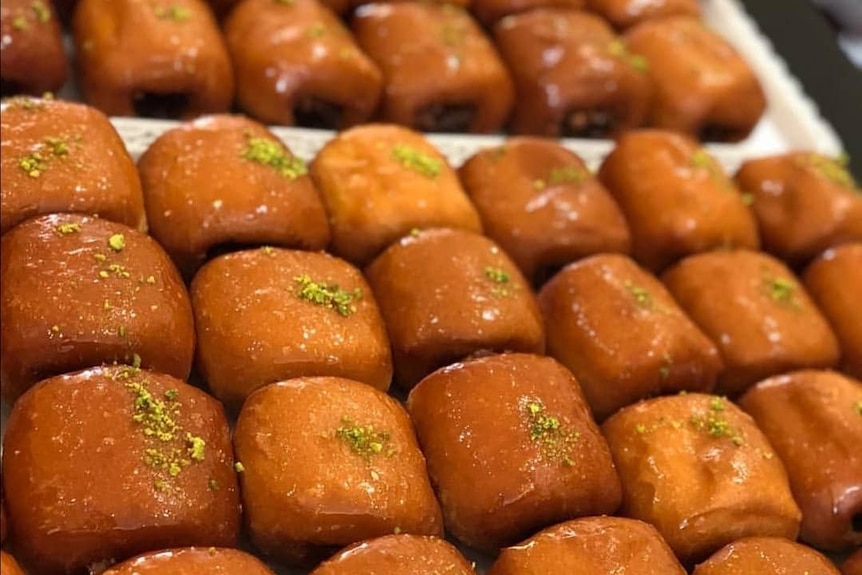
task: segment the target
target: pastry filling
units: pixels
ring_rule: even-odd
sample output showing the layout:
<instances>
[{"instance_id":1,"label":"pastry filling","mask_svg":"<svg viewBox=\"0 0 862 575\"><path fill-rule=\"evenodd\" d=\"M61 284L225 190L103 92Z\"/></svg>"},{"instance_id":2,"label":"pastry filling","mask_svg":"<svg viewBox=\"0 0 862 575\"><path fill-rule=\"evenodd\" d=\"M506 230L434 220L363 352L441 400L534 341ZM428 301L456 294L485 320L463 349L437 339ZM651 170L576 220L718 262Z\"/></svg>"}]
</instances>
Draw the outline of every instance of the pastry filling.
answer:
<instances>
[{"instance_id":1,"label":"pastry filling","mask_svg":"<svg viewBox=\"0 0 862 575\"><path fill-rule=\"evenodd\" d=\"M476 107L472 104L432 104L418 111L416 119L416 128L421 131L430 132L469 132L476 114Z\"/></svg>"},{"instance_id":2,"label":"pastry filling","mask_svg":"<svg viewBox=\"0 0 862 575\"><path fill-rule=\"evenodd\" d=\"M160 119L180 119L184 117L189 108L190 100L189 95L184 93L168 93L140 92L133 95L133 104L136 116L139 116Z\"/></svg>"},{"instance_id":3,"label":"pastry filling","mask_svg":"<svg viewBox=\"0 0 862 575\"><path fill-rule=\"evenodd\" d=\"M617 119L612 111L602 108L578 109L569 111L564 118L560 132L562 137L586 138L600 138L607 137L615 130Z\"/></svg>"},{"instance_id":4,"label":"pastry filling","mask_svg":"<svg viewBox=\"0 0 862 575\"><path fill-rule=\"evenodd\" d=\"M295 124L299 126L333 130L337 129L341 127L343 112L343 107L339 105L314 97L306 97L298 100L295 106L294 113Z\"/></svg>"}]
</instances>

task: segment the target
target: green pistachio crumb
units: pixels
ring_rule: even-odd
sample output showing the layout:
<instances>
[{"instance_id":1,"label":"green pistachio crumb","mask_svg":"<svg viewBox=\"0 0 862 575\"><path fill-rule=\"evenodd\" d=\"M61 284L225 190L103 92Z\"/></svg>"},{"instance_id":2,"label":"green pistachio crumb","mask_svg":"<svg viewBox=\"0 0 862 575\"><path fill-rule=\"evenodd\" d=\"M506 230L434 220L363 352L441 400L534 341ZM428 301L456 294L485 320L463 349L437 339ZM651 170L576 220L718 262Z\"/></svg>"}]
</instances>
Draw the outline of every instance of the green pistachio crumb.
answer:
<instances>
[{"instance_id":1,"label":"green pistachio crumb","mask_svg":"<svg viewBox=\"0 0 862 575\"><path fill-rule=\"evenodd\" d=\"M855 412L859 415L862 416L862 400L858 400L860 401L855 402L854 407Z\"/></svg>"},{"instance_id":2,"label":"green pistachio crumb","mask_svg":"<svg viewBox=\"0 0 862 575\"><path fill-rule=\"evenodd\" d=\"M66 223L60 224L55 228L58 233L62 235L67 235L80 232L81 230L81 224L72 222L74 223Z\"/></svg>"},{"instance_id":3,"label":"green pistachio crumb","mask_svg":"<svg viewBox=\"0 0 862 575\"><path fill-rule=\"evenodd\" d=\"M168 20L178 22L183 22L189 20L191 16L191 12L188 8L176 5L167 7L161 6L155 8L156 17L162 20Z\"/></svg>"},{"instance_id":4,"label":"green pistachio crumb","mask_svg":"<svg viewBox=\"0 0 862 575\"><path fill-rule=\"evenodd\" d=\"M409 233L410 236L413 237L417 237L419 236L421 232L420 229L416 228L412 228Z\"/></svg>"},{"instance_id":5,"label":"green pistachio crumb","mask_svg":"<svg viewBox=\"0 0 862 575\"><path fill-rule=\"evenodd\" d=\"M307 174L307 166L301 159L289 153L280 142L269 138L249 137L246 148L242 151L241 156L247 160L274 168L280 175L288 179L293 180Z\"/></svg>"},{"instance_id":6,"label":"green pistachio crumb","mask_svg":"<svg viewBox=\"0 0 862 575\"><path fill-rule=\"evenodd\" d=\"M626 280L623 285L628 291L637 306L642 309L651 311L655 309L655 302L651 293L647 289L628 280Z\"/></svg>"},{"instance_id":7,"label":"green pistachio crumb","mask_svg":"<svg viewBox=\"0 0 862 575\"><path fill-rule=\"evenodd\" d=\"M209 479L208 486L211 491L218 491L220 490L220 486L217 480L213 479Z\"/></svg>"},{"instance_id":8,"label":"green pistachio crumb","mask_svg":"<svg viewBox=\"0 0 862 575\"><path fill-rule=\"evenodd\" d=\"M95 254L94 255L94 259L99 262L104 262L107 260L107 256L105 254L101 253L97 253Z\"/></svg>"},{"instance_id":9,"label":"green pistachio crumb","mask_svg":"<svg viewBox=\"0 0 862 575\"><path fill-rule=\"evenodd\" d=\"M709 408L706 414L698 415L693 415L690 420L691 425L699 431L704 431L711 437L719 439L728 437L735 446L741 446L745 442L739 433L729 422L723 414L726 408L725 400L718 397L713 397L709 403Z\"/></svg>"},{"instance_id":10,"label":"green pistachio crumb","mask_svg":"<svg viewBox=\"0 0 862 575\"><path fill-rule=\"evenodd\" d=\"M440 173L442 169L442 162L412 146L401 144L396 144L392 149L392 155L394 159L407 169L411 170L431 179L435 179Z\"/></svg>"},{"instance_id":11,"label":"green pistachio crumb","mask_svg":"<svg viewBox=\"0 0 862 575\"><path fill-rule=\"evenodd\" d=\"M484 274L487 279L494 284L492 292L495 296L504 297L510 296L517 287L517 286L512 283L510 274L501 268L497 267L489 266L484 269Z\"/></svg>"},{"instance_id":12,"label":"green pistachio crumb","mask_svg":"<svg viewBox=\"0 0 862 575\"><path fill-rule=\"evenodd\" d=\"M393 530L393 534L397 535L401 533L402 533L402 529L398 526L395 526Z\"/></svg>"},{"instance_id":13,"label":"green pistachio crumb","mask_svg":"<svg viewBox=\"0 0 862 575\"><path fill-rule=\"evenodd\" d=\"M847 168L849 160L845 153L835 158L831 158L818 154L809 154L804 157L802 162L803 166L811 166L818 174L839 186L851 189L857 188L857 184Z\"/></svg>"},{"instance_id":14,"label":"green pistachio crumb","mask_svg":"<svg viewBox=\"0 0 862 575\"><path fill-rule=\"evenodd\" d=\"M710 168L713 164L713 160L709 154L705 149L701 148L692 154L690 161L691 167L696 168Z\"/></svg>"},{"instance_id":15,"label":"green pistachio crumb","mask_svg":"<svg viewBox=\"0 0 862 575\"><path fill-rule=\"evenodd\" d=\"M639 72L644 73L648 71L649 67L647 59L640 55L633 54L629 51L627 46L620 40L613 40L608 46L608 52L613 56L624 60L634 69Z\"/></svg>"},{"instance_id":16,"label":"green pistachio crumb","mask_svg":"<svg viewBox=\"0 0 862 575\"><path fill-rule=\"evenodd\" d=\"M534 398L523 398L521 402L521 408L524 418L529 430L529 436L531 440L539 445L543 456L550 460L560 462L566 466L574 466L572 455L575 445L579 438L579 433L566 425L556 416L548 414L544 404L541 400Z\"/></svg>"},{"instance_id":17,"label":"green pistachio crumb","mask_svg":"<svg viewBox=\"0 0 862 575\"><path fill-rule=\"evenodd\" d=\"M109 272L105 270L101 270L98 272L98 276L103 279L109 278L110 276Z\"/></svg>"},{"instance_id":18,"label":"green pistachio crumb","mask_svg":"<svg viewBox=\"0 0 862 575\"><path fill-rule=\"evenodd\" d=\"M753 194L745 192L747 193L741 193L741 198L744 205L749 206L753 205L754 203L755 198Z\"/></svg>"},{"instance_id":19,"label":"green pistachio crumb","mask_svg":"<svg viewBox=\"0 0 862 575\"><path fill-rule=\"evenodd\" d=\"M328 284L316 282L307 275L302 275L293 279L300 286L297 294L299 298L333 310L343 317L347 317L356 312L355 301L362 299L362 292L360 288L352 290L343 290L336 283Z\"/></svg>"},{"instance_id":20,"label":"green pistachio crumb","mask_svg":"<svg viewBox=\"0 0 862 575\"><path fill-rule=\"evenodd\" d=\"M29 24L25 15L17 15L12 22L12 26L15 31L25 31L29 29Z\"/></svg>"},{"instance_id":21,"label":"green pistachio crumb","mask_svg":"<svg viewBox=\"0 0 862 575\"><path fill-rule=\"evenodd\" d=\"M126 327L121 325L121 326L118 327L117 332L120 337L125 337L126 335Z\"/></svg>"},{"instance_id":22,"label":"green pistachio crumb","mask_svg":"<svg viewBox=\"0 0 862 575\"><path fill-rule=\"evenodd\" d=\"M276 252L275 253L275 249L271 246L263 246L260 248L263 253L269 256L274 256Z\"/></svg>"},{"instance_id":23,"label":"green pistachio crumb","mask_svg":"<svg viewBox=\"0 0 862 575\"><path fill-rule=\"evenodd\" d=\"M123 250L125 246L125 239L123 234L112 234L108 240L108 244L111 249L116 252L119 252Z\"/></svg>"},{"instance_id":24,"label":"green pistachio crumb","mask_svg":"<svg viewBox=\"0 0 862 575\"><path fill-rule=\"evenodd\" d=\"M578 165L570 165L565 167L552 169L548 178L549 185L570 184L574 184L578 185L582 183L589 177L589 173L585 169Z\"/></svg>"},{"instance_id":25,"label":"green pistachio crumb","mask_svg":"<svg viewBox=\"0 0 862 575\"><path fill-rule=\"evenodd\" d=\"M375 429L373 425L361 425L354 423L349 417L344 416L341 421L342 425L335 430L335 437L347 445L352 452L365 458L369 458L382 452L388 445L390 440L390 436L388 432ZM391 454L391 450L387 449L387 454Z\"/></svg>"},{"instance_id":26,"label":"green pistachio crumb","mask_svg":"<svg viewBox=\"0 0 862 575\"><path fill-rule=\"evenodd\" d=\"M203 461L205 457L205 448L206 444L205 440L200 437L191 435L190 433L186 433L186 440L188 444L188 454L191 459L197 461Z\"/></svg>"},{"instance_id":27,"label":"green pistachio crumb","mask_svg":"<svg viewBox=\"0 0 862 575\"><path fill-rule=\"evenodd\" d=\"M19 168L26 172L29 177L34 178L38 178L43 174L47 167L47 162L43 156L39 151L34 151L20 160L19 163Z\"/></svg>"},{"instance_id":28,"label":"green pistachio crumb","mask_svg":"<svg viewBox=\"0 0 862 575\"><path fill-rule=\"evenodd\" d=\"M764 282L766 291L769 298L776 303L787 306L795 307L799 305L797 298L797 287L796 282L788 278L782 277L767 277Z\"/></svg>"},{"instance_id":29,"label":"green pistachio crumb","mask_svg":"<svg viewBox=\"0 0 862 575\"><path fill-rule=\"evenodd\" d=\"M137 353L133 353L132 356L132 367L135 369L140 369L142 362L141 356Z\"/></svg>"},{"instance_id":30,"label":"green pistachio crumb","mask_svg":"<svg viewBox=\"0 0 862 575\"><path fill-rule=\"evenodd\" d=\"M155 276L151 275L150 275L145 279L146 283L151 285L156 283L156 281Z\"/></svg>"},{"instance_id":31,"label":"green pistachio crumb","mask_svg":"<svg viewBox=\"0 0 862 575\"><path fill-rule=\"evenodd\" d=\"M642 434L646 433L647 429L645 425L643 424L636 424L635 429L636 433L641 434Z\"/></svg>"},{"instance_id":32,"label":"green pistachio crumb","mask_svg":"<svg viewBox=\"0 0 862 575\"><path fill-rule=\"evenodd\" d=\"M241 462L237 461L234 465L234 469L236 473L242 473L246 470L244 466Z\"/></svg>"},{"instance_id":33,"label":"green pistachio crumb","mask_svg":"<svg viewBox=\"0 0 862 575\"><path fill-rule=\"evenodd\" d=\"M306 35L311 38L320 38L326 33L327 29L323 23L318 22L311 25L306 31Z\"/></svg>"},{"instance_id":34,"label":"green pistachio crumb","mask_svg":"<svg viewBox=\"0 0 862 575\"><path fill-rule=\"evenodd\" d=\"M43 23L48 22L51 17L51 13L48 7L43 0L33 0L31 3L31 9L36 18L38 22Z\"/></svg>"}]
</instances>

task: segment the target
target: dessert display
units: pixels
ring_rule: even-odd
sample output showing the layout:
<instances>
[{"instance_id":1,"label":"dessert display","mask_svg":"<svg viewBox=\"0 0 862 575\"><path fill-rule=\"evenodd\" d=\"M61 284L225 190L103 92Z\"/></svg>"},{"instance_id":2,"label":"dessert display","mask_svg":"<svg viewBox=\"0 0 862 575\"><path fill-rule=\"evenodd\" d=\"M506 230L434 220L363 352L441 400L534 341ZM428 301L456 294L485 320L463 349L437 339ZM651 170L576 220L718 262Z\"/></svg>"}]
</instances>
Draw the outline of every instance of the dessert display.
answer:
<instances>
[{"instance_id":1,"label":"dessert display","mask_svg":"<svg viewBox=\"0 0 862 575\"><path fill-rule=\"evenodd\" d=\"M850 549L862 546L862 527L858 522L862 512L862 438L862 383L830 371L799 371L766 379L750 389L740 400L740 406L752 416L771 444L786 468L794 498L802 511L801 539L815 547L830 550Z\"/></svg>"},{"instance_id":2,"label":"dessert display","mask_svg":"<svg viewBox=\"0 0 862 575\"><path fill-rule=\"evenodd\" d=\"M394 533L442 536L443 522L408 415L395 399L367 384L340 378L323 377L294 379L269 385L251 394L240 412L234 434L234 445L239 464L245 524L252 543L265 554L289 563L313 563L345 545Z\"/></svg>"},{"instance_id":3,"label":"dessert display","mask_svg":"<svg viewBox=\"0 0 862 575\"><path fill-rule=\"evenodd\" d=\"M487 238L466 231L437 229L412 233L386 249L364 272L379 304L391 342L396 381L407 390L433 371L477 353L506 351L541 354L544 350L544 333L541 315L529 286L515 265L499 247Z\"/></svg>"},{"instance_id":4,"label":"dessert display","mask_svg":"<svg viewBox=\"0 0 862 575\"><path fill-rule=\"evenodd\" d=\"M810 548L782 538L772 537L753 537L741 539L729 544L718 551L693 571L693 575L793 575L804 573L811 575L840 575L837 569L827 558Z\"/></svg>"},{"instance_id":5,"label":"dessert display","mask_svg":"<svg viewBox=\"0 0 862 575\"><path fill-rule=\"evenodd\" d=\"M225 36L237 77L237 104L250 115L263 122L290 126L295 125L343 129L369 120L377 107L383 86L381 71L358 47L348 31L335 14L315 0L274 1L270 0L241 0L223 23Z\"/></svg>"},{"instance_id":6,"label":"dessert display","mask_svg":"<svg viewBox=\"0 0 862 575\"><path fill-rule=\"evenodd\" d=\"M661 278L677 302L719 349L724 363L724 369L718 378L717 393L738 395L758 381L773 375L804 368L829 368L838 365L840 352L836 338L823 316L814 305L803 286L785 264L765 254L744 250L728 250L704 253L688 257L666 272Z\"/></svg>"},{"instance_id":7,"label":"dessert display","mask_svg":"<svg viewBox=\"0 0 862 575\"><path fill-rule=\"evenodd\" d=\"M437 575L443 573L450 575L475 575L474 569L452 545L437 537L397 534L366 541L350 546L319 566L310 575L353 575L357 573L388 575Z\"/></svg>"},{"instance_id":8,"label":"dessert display","mask_svg":"<svg viewBox=\"0 0 862 575\"><path fill-rule=\"evenodd\" d=\"M306 164L261 124L239 116L211 116L182 125L161 135L148 149L138 162L147 208L150 233L165 249L185 274L190 277L208 256L221 249L263 244L316 251L325 248L329 241L329 229L325 209L307 172Z\"/></svg>"},{"instance_id":9,"label":"dessert display","mask_svg":"<svg viewBox=\"0 0 862 575\"><path fill-rule=\"evenodd\" d=\"M40 379L98 365L137 360L144 367L183 379L188 377L192 364L195 341L193 318L188 294L176 269L167 255L152 238L129 227L105 220L71 214L40 216L26 221L5 234L0 242L0 380L3 398L13 401Z\"/></svg>"},{"instance_id":10,"label":"dessert display","mask_svg":"<svg viewBox=\"0 0 862 575\"><path fill-rule=\"evenodd\" d=\"M168 573L172 575L198 575L202 573L216 573L220 575L275 575L266 565L253 556L238 550L226 548L201 548L190 547L146 553L108 569L102 575L156 575Z\"/></svg>"},{"instance_id":11,"label":"dessert display","mask_svg":"<svg viewBox=\"0 0 862 575\"><path fill-rule=\"evenodd\" d=\"M681 391L711 392L723 367L718 349L682 311L660 281L623 255L608 254L594 256L569 265L543 287L537 298L545 321L548 354L560 361L577 377L595 417L601 421L621 408L647 397Z\"/></svg>"},{"instance_id":12,"label":"dessert display","mask_svg":"<svg viewBox=\"0 0 862 575\"><path fill-rule=\"evenodd\" d=\"M13 556L3 551L0 551L0 571L5 575L24 575L24 573Z\"/></svg>"},{"instance_id":13,"label":"dessert display","mask_svg":"<svg viewBox=\"0 0 862 575\"><path fill-rule=\"evenodd\" d=\"M359 270L339 259L324 253L314 253L265 247L220 256L203 266L190 285L198 339L197 366L213 394L232 408L239 407L252 391L267 384L300 376L338 376L357 380L384 391L388 389L392 376L392 363L386 331L373 294Z\"/></svg>"},{"instance_id":14,"label":"dessert display","mask_svg":"<svg viewBox=\"0 0 862 575\"><path fill-rule=\"evenodd\" d=\"M580 157L551 140L528 137L514 137L501 146L481 150L466 161L459 171L463 185L481 217L485 234L503 248L530 281L539 284L567 263L598 253L628 253L630 249L630 234L625 220L617 204L602 185L589 171Z\"/></svg>"},{"instance_id":15,"label":"dessert display","mask_svg":"<svg viewBox=\"0 0 862 575\"><path fill-rule=\"evenodd\" d=\"M3 479L10 522L14 527L10 538L21 562L33 572L46 575L79 572L93 565L121 561L147 550L179 546L236 546L240 522L239 498L228 424L221 404L204 392L170 376L126 365L87 370L44 380L16 401L6 428L3 453Z\"/></svg>"},{"instance_id":16,"label":"dessert display","mask_svg":"<svg viewBox=\"0 0 862 575\"><path fill-rule=\"evenodd\" d=\"M411 2L369 4L360 7L353 18L352 27L357 42L382 70L384 87L378 119L428 132L459 132L482 133L498 131L508 118L514 98L514 87L507 71L491 42L463 8L448 4Z\"/></svg>"},{"instance_id":17,"label":"dessert display","mask_svg":"<svg viewBox=\"0 0 862 575\"><path fill-rule=\"evenodd\" d=\"M5 0L0 7L0 24L2 64L0 68L0 80L3 95L26 93L36 95L40 95L58 90L64 85L67 75L67 61L62 42L61 29L51 0Z\"/></svg>"},{"instance_id":18,"label":"dessert display","mask_svg":"<svg viewBox=\"0 0 862 575\"><path fill-rule=\"evenodd\" d=\"M611 23L616 29L626 29L644 21L672 16L683 15L699 17L701 12L698 0L651 0L647 2L640 0L586 0L587 8L600 15Z\"/></svg>"}]
</instances>

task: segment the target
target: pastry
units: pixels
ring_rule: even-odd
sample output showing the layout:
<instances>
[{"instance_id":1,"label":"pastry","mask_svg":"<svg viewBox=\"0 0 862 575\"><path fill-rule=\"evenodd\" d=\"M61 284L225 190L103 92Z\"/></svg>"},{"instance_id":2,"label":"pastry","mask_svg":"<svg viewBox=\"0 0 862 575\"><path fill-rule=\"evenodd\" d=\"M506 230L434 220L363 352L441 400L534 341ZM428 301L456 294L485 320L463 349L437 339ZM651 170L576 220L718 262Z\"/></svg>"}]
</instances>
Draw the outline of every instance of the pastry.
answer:
<instances>
[{"instance_id":1,"label":"pastry","mask_svg":"<svg viewBox=\"0 0 862 575\"><path fill-rule=\"evenodd\" d=\"M440 538L405 534L396 534L362 542L348 547L312 571L310 575L354 575L358 573L373 575L474 575L474 569L453 546Z\"/></svg>"},{"instance_id":2,"label":"pastry","mask_svg":"<svg viewBox=\"0 0 862 575\"><path fill-rule=\"evenodd\" d=\"M0 79L4 96L8 94L27 93L37 95L58 91L65 83L67 75L66 55L63 47L60 23L50 0L4 0L0 10L0 22L2 65L0 69Z\"/></svg>"},{"instance_id":3,"label":"pastry","mask_svg":"<svg viewBox=\"0 0 862 575\"><path fill-rule=\"evenodd\" d=\"M718 551L703 563L697 566L692 575L795 575L804 573L808 575L840 575L834 565L824 556L809 548L786 539L774 537L752 537L741 539L729 544Z\"/></svg>"},{"instance_id":4,"label":"pastry","mask_svg":"<svg viewBox=\"0 0 862 575\"><path fill-rule=\"evenodd\" d=\"M572 10L579 10L585 8L586 0L472 0L470 7L474 15L484 26L491 28L497 22L505 16L522 13L541 8L554 8Z\"/></svg>"},{"instance_id":5,"label":"pastry","mask_svg":"<svg viewBox=\"0 0 862 575\"><path fill-rule=\"evenodd\" d=\"M842 575L862 575L862 549L859 549L847 558L841 567L841 571Z\"/></svg>"},{"instance_id":6,"label":"pastry","mask_svg":"<svg viewBox=\"0 0 862 575\"><path fill-rule=\"evenodd\" d=\"M274 575L273 571L252 555L234 549L224 548L203 548L187 547L146 553L108 569L102 575L163 575L168 573L172 575L197 575L204 573L223 575Z\"/></svg>"},{"instance_id":7,"label":"pastry","mask_svg":"<svg viewBox=\"0 0 862 575\"><path fill-rule=\"evenodd\" d=\"M17 562L10 554L0 551L0 571L5 575L24 575L24 574Z\"/></svg>"},{"instance_id":8,"label":"pastry","mask_svg":"<svg viewBox=\"0 0 862 575\"><path fill-rule=\"evenodd\" d=\"M644 21L678 15L698 17L702 14L698 0L650 0L646 2L642 0L586 0L587 9L598 14L608 21L617 29L625 29Z\"/></svg>"}]
</instances>

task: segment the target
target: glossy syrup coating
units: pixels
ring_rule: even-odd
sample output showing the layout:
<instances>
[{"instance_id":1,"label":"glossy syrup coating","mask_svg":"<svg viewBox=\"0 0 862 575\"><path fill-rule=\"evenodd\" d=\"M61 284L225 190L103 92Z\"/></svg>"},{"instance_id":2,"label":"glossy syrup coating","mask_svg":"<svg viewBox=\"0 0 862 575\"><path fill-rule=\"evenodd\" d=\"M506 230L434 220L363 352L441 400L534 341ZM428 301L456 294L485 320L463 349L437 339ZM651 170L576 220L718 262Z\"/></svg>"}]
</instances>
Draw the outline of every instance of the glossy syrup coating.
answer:
<instances>
[{"instance_id":1,"label":"glossy syrup coating","mask_svg":"<svg viewBox=\"0 0 862 575\"><path fill-rule=\"evenodd\" d=\"M544 350L544 332L541 315L529 286L515 265L497 245L483 236L457 230L428 230L407 236L381 254L366 270L366 276L379 304L391 341L397 382L408 390L433 371L476 353L509 351L541 354Z\"/></svg>"},{"instance_id":2,"label":"glossy syrup coating","mask_svg":"<svg viewBox=\"0 0 862 575\"><path fill-rule=\"evenodd\" d=\"M587 9L600 15L607 20L617 29L625 29L644 21L671 16L682 15L698 17L702 14L698 0L586 0Z\"/></svg>"},{"instance_id":3,"label":"glossy syrup coating","mask_svg":"<svg viewBox=\"0 0 862 575\"><path fill-rule=\"evenodd\" d=\"M681 391L711 392L723 367L719 352L713 343L682 311L659 280L622 255L598 255L579 261L565 268L544 286L538 298L546 326L548 353L567 366L578 379L594 415L600 422L622 407L651 396Z\"/></svg>"},{"instance_id":4,"label":"glossy syrup coating","mask_svg":"<svg viewBox=\"0 0 862 575\"><path fill-rule=\"evenodd\" d=\"M651 65L642 58L637 58L630 54L623 40L616 36L608 24L596 15L565 9L540 8L524 13L505 17L494 26L494 35L498 47L515 80L517 98L509 128L516 134L528 134L555 137L606 137L641 126L648 110L651 88L646 71Z\"/></svg>"},{"instance_id":5,"label":"glossy syrup coating","mask_svg":"<svg viewBox=\"0 0 862 575\"><path fill-rule=\"evenodd\" d=\"M146 226L141 185L135 166L120 137L105 115L95 109L81 104L53 100L18 97L0 102L0 219L0 234L4 234L23 220L41 214L60 212L74 212L89 215L97 214L102 218L144 230Z\"/></svg>"},{"instance_id":6,"label":"glossy syrup coating","mask_svg":"<svg viewBox=\"0 0 862 575\"><path fill-rule=\"evenodd\" d=\"M695 568L692 575L798 575L804 573L808 575L839 575L839 571L826 557L808 547L783 538L773 537L751 537L741 539L727 545L715 553L707 560Z\"/></svg>"},{"instance_id":7,"label":"glossy syrup coating","mask_svg":"<svg viewBox=\"0 0 862 575\"><path fill-rule=\"evenodd\" d=\"M372 4L360 7L353 18L352 28L359 46L375 61L382 71L385 85L379 115L381 120L428 132L456 132L489 133L498 131L508 118L514 100L514 88L509 74L491 42L465 9L449 4L402 2Z\"/></svg>"},{"instance_id":8,"label":"glossy syrup coating","mask_svg":"<svg viewBox=\"0 0 862 575\"><path fill-rule=\"evenodd\" d=\"M841 567L841 571L842 575L862 575L862 548L861 548L848 557Z\"/></svg>"},{"instance_id":9,"label":"glossy syrup coating","mask_svg":"<svg viewBox=\"0 0 862 575\"><path fill-rule=\"evenodd\" d=\"M331 252L358 265L367 264L388 246L415 228L444 227L480 232L481 224L478 214L464 193L455 171L451 169L443 155L420 134L402 127L387 125L366 125L341 133L327 143L312 162L310 170L328 211L332 233Z\"/></svg>"},{"instance_id":10,"label":"glossy syrup coating","mask_svg":"<svg viewBox=\"0 0 862 575\"><path fill-rule=\"evenodd\" d=\"M404 408L393 398L362 383L341 378L322 377L295 379L268 385L252 394L242 408L234 433L235 452L242 466L240 477L246 526L253 544L265 554L288 563L311 563L351 543L394 533L442 536L443 522L411 424Z\"/></svg>"},{"instance_id":11,"label":"glossy syrup coating","mask_svg":"<svg viewBox=\"0 0 862 575\"><path fill-rule=\"evenodd\" d=\"M187 275L191 275L205 260L210 251L223 245L266 244L314 251L324 249L329 241L329 229L325 210L302 160L295 157L289 149L261 124L239 116L214 116L199 119L166 132L151 145L138 163L146 201L150 231Z\"/></svg>"},{"instance_id":12,"label":"glossy syrup coating","mask_svg":"<svg viewBox=\"0 0 862 575\"><path fill-rule=\"evenodd\" d=\"M486 235L498 243L512 258L526 277L537 284L556 269L575 260L598 253L628 253L630 249L630 233L619 207L604 187L591 173L579 156L551 140L528 137L516 137L508 140L504 145L479 151L460 168L459 175L465 188L481 217Z\"/></svg>"},{"instance_id":13,"label":"glossy syrup coating","mask_svg":"<svg viewBox=\"0 0 862 575\"><path fill-rule=\"evenodd\" d=\"M662 280L681 307L719 348L725 367L718 381L717 391L722 394L739 395L756 382L773 375L804 368L831 368L838 364L840 353L837 340L826 320L814 305L803 286L785 264L765 254L744 250L731 250L704 253L686 258L663 275Z\"/></svg>"},{"instance_id":14,"label":"glossy syrup coating","mask_svg":"<svg viewBox=\"0 0 862 575\"><path fill-rule=\"evenodd\" d=\"M830 550L851 549L862 545L862 529L857 522L862 513L862 432L862 383L830 371L799 371L764 380L748 391L740 400L740 404L755 420L774 448L787 470L794 497L802 511L801 539L818 548Z\"/></svg>"},{"instance_id":15,"label":"glossy syrup coating","mask_svg":"<svg viewBox=\"0 0 862 575\"><path fill-rule=\"evenodd\" d=\"M665 541L652 525L633 519L603 516L575 519L547 528L519 544L502 550L487 575L545 575L551 573L587 573L605 575L624 573L628 575L682 575L686 573Z\"/></svg>"},{"instance_id":16,"label":"glossy syrup coating","mask_svg":"<svg viewBox=\"0 0 862 575\"><path fill-rule=\"evenodd\" d=\"M258 559L251 555L235 549L225 548L216 548L188 547L146 553L108 569L103 575L192 575L208 574L215 575L274 575L274 572Z\"/></svg>"},{"instance_id":17,"label":"glossy syrup coating","mask_svg":"<svg viewBox=\"0 0 862 575\"><path fill-rule=\"evenodd\" d=\"M238 87L237 102L247 113L265 123L285 125L308 125L332 129L343 129L368 121L376 109L383 85L381 71L358 47L346 28L334 13L315 0L299 0L280 2L269 0L243 0L231 13L224 25L225 37L236 71Z\"/></svg>"},{"instance_id":18,"label":"glossy syrup coating","mask_svg":"<svg viewBox=\"0 0 862 575\"><path fill-rule=\"evenodd\" d=\"M772 536L796 539L802 514L793 499L784 467L767 440L751 418L731 402L717 396L695 393L652 399L622 409L603 424L602 430L609 444L623 487L622 515L649 522L656 527L682 562L687 565L702 560L727 543L748 536Z\"/></svg>"},{"instance_id":19,"label":"glossy syrup coating","mask_svg":"<svg viewBox=\"0 0 862 575\"><path fill-rule=\"evenodd\" d=\"M238 407L252 391L266 384L295 377L315 375L348 377L386 391L392 378L392 363L386 331L373 294L360 272L342 260L323 253L304 252L265 247L226 255L212 260L199 271L190 288L198 335L197 365L213 394L232 407Z\"/></svg>"},{"instance_id":20,"label":"glossy syrup coating","mask_svg":"<svg viewBox=\"0 0 862 575\"><path fill-rule=\"evenodd\" d=\"M553 8L567 10L579 10L585 8L585 0L472 0L471 10L477 19L484 25L489 28L505 16L526 12L536 9L545 8Z\"/></svg>"},{"instance_id":21,"label":"glossy syrup coating","mask_svg":"<svg viewBox=\"0 0 862 575\"><path fill-rule=\"evenodd\" d=\"M645 130L626 134L619 138L614 149L604 160L598 176L620 206L631 229L634 258L648 269L659 271L685 256L714 249L732 247L758 249L759 241L756 222L746 206L743 198L716 160L693 140L683 135L657 130Z\"/></svg>"},{"instance_id":22,"label":"glossy syrup coating","mask_svg":"<svg viewBox=\"0 0 862 575\"><path fill-rule=\"evenodd\" d=\"M104 363L131 361L136 354L144 366L183 379L188 377L192 364L195 341L192 311L188 294L176 269L161 247L149 236L128 227L105 220L69 214L59 214L31 219L4 235L0 244L0 368L3 397L13 400L40 379Z\"/></svg>"},{"instance_id":23,"label":"glossy syrup coating","mask_svg":"<svg viewBox=\"0 0 862 575\"><path fill-rule=\"evenodd\" d=\"M366 541L350 546L319 566L309 575L354 575L358 573L365 575L474 575L475 571L468 561L450 544L441 538L403 534L396 534Z\"/></svg>"},{"instance_id":24,"label":"glossy syrup coating","mask_svg":"<svg viewBox=\"0 0 862 575\"><path fill-rule=\"evenodd\" d=\"M4 551L0 551L0 571L5 575L24 575L24 573L14 557Z\"/></svg>"},{"instance_id":25,"label":"glossy syrup coating","mask_svg":"<svg viewBox=\"0 0 862 575\"><path fill-rule=\"evenodd\" d=\"M3 39L0 48L3 66L0 76L3 86L3 93L26 93L38 95L59 90L67 79L67 63L62 41L61 28L51 0L5 0L0 7L0 33Z\"/></svg>"},{"instance_id":26,"label":"glossy syrup coating","mask_svg":"<svg viewBox=\"0 0 862 575\"><path fill-rule=\"evenodd\" d=\"M221 404L202 391L172 377L127 365L91 369L42 381L17 401L8 420L3 449L3 479L10 521L14 526L12 541L22 560L38 574L84 573L90 565L121 561L147 550L189 545L235 547L240 523L239 498L228 424Z\"/></svg>"},{"instance_id":27,"label":"glossy syrup coating","mask_svg":"<svg viewBox=\"0 0 862 575\"><path fill-rule=\"evenodd\" d=\"M447 531L469 546L495 552L501 547L513 544L546 526L575 517L614 513L621 502L621 488L608 448L595 423L575 378L554 359L524 354L504 354L465 361L444 368L423 379L410 393L407 406L428 462L429 472L443 510Z\"/></svg>"}]
</instances>

